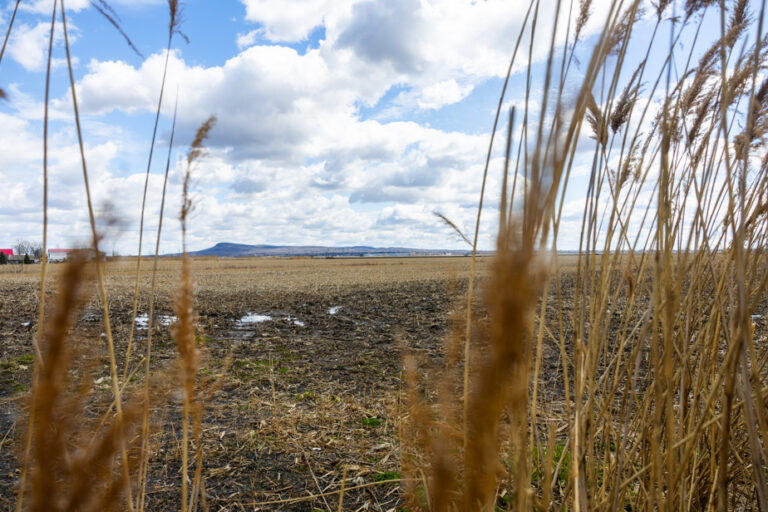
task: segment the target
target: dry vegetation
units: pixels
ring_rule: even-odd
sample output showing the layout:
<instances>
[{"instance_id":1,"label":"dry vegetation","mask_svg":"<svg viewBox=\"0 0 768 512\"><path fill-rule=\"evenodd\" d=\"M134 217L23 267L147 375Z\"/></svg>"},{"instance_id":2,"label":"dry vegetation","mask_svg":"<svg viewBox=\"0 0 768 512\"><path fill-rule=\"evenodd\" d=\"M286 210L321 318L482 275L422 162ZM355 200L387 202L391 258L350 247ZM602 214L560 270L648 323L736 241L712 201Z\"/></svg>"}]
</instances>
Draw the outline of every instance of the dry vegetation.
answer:
<instances>
[{"instance_id":1,"label":"dry vegetation","mask_svg":"<svg viewBox=\"0 0 768 512\"><path fill-rule=\"evenodd\" d=\"M393 510L595 510L768 510L768 433L765 316L768 155L764 141L768 119L764 2L612 2L601 33L590 40L589 59L575 66L581 34L592 13L589 0L572 3L572 19L555 18L553 27L535 24L546 4L532 0L509 67L541 37L553 42L542 71L542 95L510 112L502 190L496 255L492 259L384 260L154 260L152 270L142 269L141 261L79 263L34 274L3 273L0 286L15 301L2 309L3 361L3 497L19 509L195 509ZM580 254L572 258L543 256L557 249L574 170L586 153L592 157L581 220ZM182 227L189 208L187 185L211 122L202 125L187 157ZM653 34L638 48L632 33L647 7ZM707 12L719 18L720 34L702 33L696 27ZM177 2L170 2L169 46L178 29ZM41 291L54 284L59 293L51 307ZM657 40L668 40L667 54L659 56ZM94 247L100 241L91 212ZM564 30L566 47L554 44ZM141 329L145 311L152 328Z\"/></svg>"},{"instance_id":2,"label":"dry vegetation","mask_svg":"<svg viewBox=\"0 0 768 512\"><path fill-rule=\"evenodd\" d=\"M323 489L337 492L346 467L348 487L366 483L378 484L367 491L347 491L347 506L382 503L390 508L402 500L397 483L383 486L377 480L396 477L399 470L399 431L403 412L400 400L402 351L407 347L438 359L448 314L457 302L470 263L469 258L356 258L352 259L200 259L193 262L200 339L205 349L200 374L214 380L212 397L206 401L202 427L205 450L205 491L209 507L251 508L254 502L300 497L320 493L309 468ZM2 378L2 435L9 433L2 449L1 494L9 503L19 479L18 443L23 439L22 409L31 383L39 266L28 266L21 275L16 266L0 275L0 290L9 300L0 311ZM147 508L154 510L170 509L179 504L180 476L181 403L179 394L163 395L157 390L162 403L151 438L154 454L149 464ZM111 399L108 368L103 366L101 308L93 295L78 318L74 331L92 352L82 355L76 364L89 366L95 393L89 398L88 421L101 420L99 413ZM173 302L180 275L180 261L162 259L158 267L156 315L159 319L153 333L152 373L167 371L177 352L165 319L174 314ZM135 259L107 262L105 272L114 336L126 341L130 328ZM134 350L130 357L128 395L140 389L143 352ZM51 265L51 292L66 276L66 265ZM302 510L325 507L322 498L280 508ZM248 312L272 317L271 321L238 323ZM139 327L134 343L145 345L148 331ZM122 372L126 343L118 343L117 358ZM152 271L142 271L141 288L149 288ZM483 275L487 264L481 261L480 271ZM149 311L142 306L139 318Z\"/></svg>"}]
</instances>

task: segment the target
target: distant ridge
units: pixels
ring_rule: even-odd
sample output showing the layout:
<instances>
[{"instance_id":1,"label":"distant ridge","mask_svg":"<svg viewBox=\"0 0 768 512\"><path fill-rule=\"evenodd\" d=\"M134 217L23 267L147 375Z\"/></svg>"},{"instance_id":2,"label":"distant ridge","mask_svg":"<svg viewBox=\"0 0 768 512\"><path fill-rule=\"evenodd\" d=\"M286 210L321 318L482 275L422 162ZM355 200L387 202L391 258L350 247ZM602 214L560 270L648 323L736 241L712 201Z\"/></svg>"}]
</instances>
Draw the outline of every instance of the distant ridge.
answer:
<instances>
[{"instance_id":1,"label":"distant ridge","mask_svg":"<svg viewBox=\"0 0 768 512\"><path fill-rule=\"evenodd\" d=\"M372 256L395 256L470 255L472 250L433 250L397 247L388 247L380 248L368 246L355 246L335 247L321 246L257 245L239 244L222 242L204 250L188 252L192 256L245 257L256 257L271 256L280 257L303 256L315 257ZM165 256L178 256L178 254L169 254Z\"/></svg>"}]
</instances>

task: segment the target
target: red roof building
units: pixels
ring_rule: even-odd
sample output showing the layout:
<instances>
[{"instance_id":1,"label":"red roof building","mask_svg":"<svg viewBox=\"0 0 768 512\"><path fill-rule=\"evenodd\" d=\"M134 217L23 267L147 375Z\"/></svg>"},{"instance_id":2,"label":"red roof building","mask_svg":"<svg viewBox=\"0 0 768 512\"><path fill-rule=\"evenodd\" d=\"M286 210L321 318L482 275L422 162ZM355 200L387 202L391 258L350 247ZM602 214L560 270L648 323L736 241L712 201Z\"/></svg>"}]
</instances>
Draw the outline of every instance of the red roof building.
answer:
<instances>
[{"instance_id":1,"label":"red roof building","mask_svg":"<svg viewBox=\"0 0 768 512\"><path fill-rule=\"evenodd\" d=\"M13 249L4 249L0 248L0 253L4 254L7 256L12 256L13 254Z\"/></svg>"}]
</instances>

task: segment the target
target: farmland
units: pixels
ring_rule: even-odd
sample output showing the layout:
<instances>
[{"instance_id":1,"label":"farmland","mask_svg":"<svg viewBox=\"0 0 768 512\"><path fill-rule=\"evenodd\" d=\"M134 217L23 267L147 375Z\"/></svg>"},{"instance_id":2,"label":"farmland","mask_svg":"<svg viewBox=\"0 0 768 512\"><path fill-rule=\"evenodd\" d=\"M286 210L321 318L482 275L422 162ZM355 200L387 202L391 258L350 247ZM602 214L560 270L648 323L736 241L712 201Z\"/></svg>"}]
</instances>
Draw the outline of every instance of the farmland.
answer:
<instances>
[{"instance_id":1,"label":"farmland","mask_svg":"<svg viewBox=\"0 0 768 512\"><path fill-rule=\"evenodd\" d=\"M470 258L432 258L265 259L192 259L198 345L201 349L198 392L201 397L201 450L203 490L201 494L210 510L334 510L344 488L344 509L398 510L406 502L407 459L423 466L413 422L417 414L404 361L415 358L419 383L440 424L460 426L462 361L455 355L462 336ZM591 276L612 292L598 310L577 295L580 285L576 256L562 255L543 266L551 271L547 292L539 299L533 333L547 333L537 342L529 341L526 362L532 372L528 399L537 407L529 419L538 438L550 437L544 449L557 449L556 458L546 462L532 450L531 465L553 473L554 501L565 500L569 492L568 407L577 402L565 400L579 382L574 374L574 316L581 306L597 327L588 334L600 341L589 373L603 396L611 397L612 425L622 429L637 428L625 411L642 410L653 395L641 391L651 376L649 344L626 342L645 321L651 298L648 277L633 282L626 270L602 273L598 259L591 261ZM18 485L25 428L25 411L30 398L38 304L39 266L5 267L0 274L0 334L5 341L0 350L0 491L3 508L12 507ZM180 259L161 259L158 266L151 367L153 399L145 509L165 510L179 506L182 410L177 348L173 339L174 303L178 294ZM101 431L113 397L102 314L92 276L88 297L68 338L79 355L69 369L75 381L85 383L84 414L79 426L86 436ZM136 261L122 259L105 263L111 324L125 397L138 396L144 382L143 357L149 331L146 294L140 296L131 354L127 356ZM492 258L479 258L476 270L478 289L474 302L471 382L482 382L488 346L490 290L494 290ZM756 303L752 317L761 378L765 378L764 350L766 302L764 298ZM626 435L595 433L594 450L620 443L629 445L646 434L636 430ZM57 286L65 274L66 265L52 265L47 306L54 309ZM509 454L510 414L502 414L501 461ZM748 482L734 482L737 508L749 507ZM144 261L140 282L142 289L150 289L151 263ZM614 256L613 268L628 268L632 258ZM534 489L543 483L536 468L530 479ZM509 487L497 491L497 504L503 505ZM727 353L719 349L714 357L722 361ZM619 363L622 372L609 381ZM638 403L627 409L627 397ZM515 334L509 343L526 339Z\"/></svg>"},{"instance_id":2,"label":"farmland","mask_svg":"<svg viewBox=\"0 0 768 512\"><path fill-rule=\"evenodd\" d=\"M23 510L274 510L407 512L602 510L768 510L768 346L765 341L768 306L768 106L766 2L637 2L530 2L527 11L506 2L470 2L472 15L417 1L409 15L367 1L326 16L313 44L303 28L287 38L248 8L245 18L264 27L238 35L239 53L215 64L181 59L182 2L168 0L167 46L145 60L106 1L91 2L150 66L111 62L105 76L94 58L81 78L86 52L72 60L63 0L52 5L46 78L39 141L12 141L13 153L42 146L42 180L31 180L41 160L33 155L11 175L11 209L22 220L5 239L42 232L41 250L65 243L61 219L68 217L67 238L89 240L90 250L72 252L68 265L18 265L0 269L0 508ZM277 259L194 257L233 255L192 250L215 240L267 242L250 248L302 246L288 255L350 254L349 241L441 254L445 231L474 251L494 248L493 257L413 258ZM145 168L140 153L111 143L111 113L118 110L155 120ZM57 64L58 4L77 139L62 137L61 97L48 95ZM137 103L94 86L114 82L123 90L156 90ZM163 258L101 260L110 245L114 254L163 254L172 246L181 259ZM178 82L186 90L170 125L170 92ZM471 57L440 40L439 34L482 52ZM500 88L495 110L487 100L492 78ZM311 42L303 55L279 42ZM152 156L167 147L164 175ZM19 104L15 85L0 94ZM18 114L14 132L35 116ZM78 179L86 189L61 196ZM112 162L106 154L140 156ZM173 209L181 225L167 228Z\"/></svg>"},{"instance_id":3,"label":"farmland","mask_svg":"<svg viewBox=\"0 0 768 512\"><path fill-rule=\"evenodd\" d=\"M320 494L321 490L337 490L345 468L349 487L399 476L399 441L402 353L406 350L425 355L425 362L439 357L451 312L462 304L470 258L357 258L353 259L200 259L193 262L199 337L205 348L200 372L211 377L210 392L203 415L206 496L213 511L220 506L234 510L258 502ZM0 332L5 343L0 348L0 438L7 436L2 446L0 488L3 509L8 506L19 478L18 455L23 434L21 415L32 377L33 339L36 328L39 266L27 266L21 274L18 267L4 267L0 276ZM179 396L172 393L154 414L157 422L148 483L148 509L161 510L178 501L179 433ZM98 362L90 413L96 417L111 399L100 305L93 298L82 311L73 337L88 345L88 358ZM110 311L121 374L130 327L135 259L109 262L106 266ZM153 363L156 373L171 368L176 353L169 327L179 271L179 260L160 260ZM374 509L389 510L402 500L397 485L386 484L347 493L348 506L370 504ZM146 337L146 297L141 297L135 346L129 362L129 373L140 364ZM306 510L311 506L325 508L322 497L308 502L269 506L265 509ZM142 289L147 289L151 263L142 264ZM488 263L481 258L477 269L482 277ZM57 276L65 265L53 265L51 272ZM140 377L134 377L126 390L139 384ZM49 279L52 293L56 277Z\"/></svg>"}]
</instances>

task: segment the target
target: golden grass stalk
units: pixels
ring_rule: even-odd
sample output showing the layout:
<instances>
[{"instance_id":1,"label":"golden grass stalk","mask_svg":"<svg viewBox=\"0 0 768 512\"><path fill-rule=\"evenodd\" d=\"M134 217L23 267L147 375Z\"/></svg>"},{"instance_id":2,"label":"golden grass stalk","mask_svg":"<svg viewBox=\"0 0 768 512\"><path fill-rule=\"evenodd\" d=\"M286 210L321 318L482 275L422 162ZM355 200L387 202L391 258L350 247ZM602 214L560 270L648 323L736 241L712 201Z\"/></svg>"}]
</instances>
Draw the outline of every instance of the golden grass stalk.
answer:
<instances>
[{"instance_id":1,"label":"golden grass stalk","mask_svg":"<svg viewBox=\"0 0 768 512\"><path fill-rule=\"evenodd\" d=\"M433 214L440 219L450 228L454 231L456 235L468 245L472 247L473 244L460 228L451 220L447 216L440 212L435 210Z\"/></svg>"},{"instance_id":2,"label":"golden grass stalk","mask_svg":"<svg viewBox=\"0 0 768 512\"><path fill-rule=\"evenodd\" d=\"M496 390L486 384L488 402L470 411L471 398L464 418L484 418L477 431L456 429L449 415L438 413L418 393L420 379L412 363L407 363L412 423L423 424L413 443L421 454L404 458L414 476L424 467L428 501L415 504L432 510L491 509L503 479L490 468L508 460L505 496L513 493L517 508L593 510L640 509L687 510L765 507L768 458L764 445L768 432L765 407L768 354L752 334L750 317L763 301L767 285L764 210L768 168L761 121L766 111L757 72L767 64L762 20L755 25L746 3L687 2L684 22L663 20L669 2L658 3L655 28L640 65L627 66L641 4L635 1L614 3L582 77L568 78L575 39L569 56L563 52L558 83L550 90L555 38L541 79L544 95L535 130L529 129L527 104L516 159L523 189L522 204L507 207L504 192L500 216L499 241L517 224L522 246L536 254L558 247L563 210L575 181L570 171L584 156L583 121L593 128L592 163L581 195L585 195L577 269L571 276L555 272L551 298L542 296L538 317L524 328L517 324L494 331L497 314L510 293L496 284L515 275L513 263L494 266L487 285L488 334L475 327L471 397L487 376L504 389L510 377L494 374L494 364L509 365L512 348L494 351L493 338L538 331L536 345L528 341L516 359L523 368L508 393L524 410L510 408L510 443L501 443ZM721 33L712 43L694 22L704 9L719 9ZM669 27L668 54L648 65L658 27ZM467 451L460 466L446 431L458 432ZM546 348L560 355L557 368L545 373L540 363ZM538 295L535 286L525 305L520 298L517 309L534 312ZM695 43L681 51L677 43L693 33ZM557 387L562 395L539 394L544 384ZM704 51L695 68L689 67L703 46ZM500 324L517 321L509 312ZM560 268L558 254L552 254L554 269ZM565 88L579 91L576 97L564 93ZM641 94L639 84L654 84ZM527 447L518 440L531 436ZM439 385L437 403L444 399ZM497 262L506 256L499 248Z\"/></svg>"},{"instance_id":3,"label":"golden grass stalk","mask_svg":"<svg viewBox=\"0 0 768 512\"><path fill-rule=\"evenodd\" d=\"M34 339L35 363L33 369L33 383L37 381L40 370L44 362L40 348L45 314L47 259L48 191L48 133L50 82L53 43L56 13L56 4L55 0L52 9L51 22L46 69L46 76L44 106L43 146L43 234L39 305L37 331ZM35 423L35 409L33 405L30 411L28 429L26 433L19 489L16 508L17 512L22 509L29 457L32 444L32 429ZM0 56L1 61L19 2L17 0ZM31 400L35 400L34 393Z\"/></svg>"},{"instance_id":4,"label":"golden grass stalk","mask_svg":"<svg viewBox=\"0 0 768 512\"><path fill-rule=\"evenodd\" d=\"M188 508L188 494L189 434L189 423L191 407L195 397L195 381L199 359L195 336L196 315L193 306L193 296L190 267L186 251L182 258L181 287L174 306L174 312L178 319L173 328L173 335L179 355L180 368L183 397L181 486L181 510L186 512Z\"/></svg>"},{"instance_id":5,"label":"golden grass stalk","mask_svg":"<svg viewBox=\"0 0 768 512\"><path fill-rule=\"evenodd\" d=\"M122 398L117 367L114 344L112 333L103 266L100 256L99 243L100 238L97 232L90 191L84 146L71 59L64 1L60 0L61 13L70 88L73 104L74 116L83 173L92 237L92 241L100 298L102 304L104 327L106 336L116 414L116 427L122 462L123 476L123 484L126 490L126 503L129 510L133 511L133 501L131 496L128 457L123 428Z\"/></svg>"},{"instance_id":6,"label":"golden grass stalk","mask_svg":"<svg viewBox=\"0 0 768 512\"><path fill-rule=\"evenodd\" d=\"M120 452L125 432L132 432L138 427L142 405L140 400L128 402L121 424L116 420L101 430L87 418L86 404L93 380L93 363L82 357L90 348L70 335L78 311L89 297L93 279L93 263L89 263L90 252L82 251L73 255L60 278L58 296L44 326L43 347L44 364L40 365L38 377L33 383L29 416L31 430L30 475L28 486L22 487L21 492L30 494L29 509L34 511L75 510L93 511L119 508L125 489L121 467L115 468L115 454ZM138 443L138 437L131 437L130 447ZM74 381L75 368L80 378Z\"/></svg>"},{"instance_id":7,"label":"golden grass stalk","mask_svg":"<svg viewBox=\"0 0 768 512\"><path fill-rule=\"evenodd\" d=\"M187 156L187 163L183 183L182 205L179 217L182 229L182 255L181 286L173 308L178 319L173 328L173 335L179 357L183 397L181 491L181 510L185 512L190 509L188 503L189 425L192 408L196 401L195 384L199 362L199 351L197 346L196 329L197 318L194 308L194 297L190 261L186 247L187 219L194 205L190 196L190 185L192 166L203 154L203 144L217 120L212 115L198 129ZM201 450L200 411L196 420L196 444L199 455ZM202 459L200 455L195 481L199 481Z\"/></svg>"},{"instance_id":8,"label":"golden grass stalk","mask_svg":"<svg viewBox=\"0 0 768 512\"><path fill-rule=\"evenodd\" d=\"M491 272L493 276L486 290L485 300L490 326L475 330L483 336L473 344L475 370L472 389L465 404L466 410L462 424L458 424L449 401L458 387L455 380L456 350L448 346L447 367L438 389L440 408L438 424L430 418L429 406L419 397L417 375L413 358L406 360L409 409L416 437L413 441L426 457L428 508L435 511L462 510L491 510L494 506L498 484L500 436L499 423L503 412L508 411L512 419L513 474L517 487L516 508L527 509L530 505L526 448L528 399L527 386L530 370L529 354L532 347L533 314L543 274L535 262L533 239L523 237L524 230L519 222L507 221L509 217L506 200L510 145L514 116L513 110L508 127L507 159L503 183L500 231ZM421 507L412 485L408 489L410 506ZM457 434L462 442L456 443Z\"/></svg>"},{"instance_id":9,"label":"golden grass stalk","mask_svg":"<svg viewBox=\"0 0 768 512\"><path fill-rule=\"evenodd\" d=\"M124 381L128 371L135 328L136 317L138 312L139 282L141 270L143 237L146 202L151 166L162 104L173 35L179 29L180 19L180 7L177 0L169 0L169 23L166 55L158 100L155 115L142 197L139 232L139 242L136 265L131 323L125 358ZM177 103L174 109L174 117L164 179L156 243L149 298L148 331L145 358L145 377L149 380L151 360L152 329L154 316L154 292L156 280L158 257L168 175L175 129ZM149 441L147 437L149 423L149 394L148 383L145 381L145 395L147 402L145 406L144 417L142 432L145 437L143 446L142 461L138 485L139 488L137 502L139 510L143 510L146 493L146 482L149 459Z\"/></svg>"},{"instance_id":10,"label":"golden grass stalk","mask_svg":"<svg viewBox=\"0 0 768 512\"><path fill-rule=\"evenodd\" d=\"M151 166L164 94L173 35L178 29L179 19L179 6L177 1L169 1L169 26L166 53L160 90L156 109L152 135L147 162L140 217L138 251L137 256L134 287L133 309L125 360L124 377L128 371L135 328L135 320L138 312L139 282L141 270L143 237L146 202ZM152 326L153 319L151 313L148 319L148 325ZM150 297L150 309L152 299Z\"/></svg>"},{"instance_id":11,"label":"golden grass stalk","mask_svg":"<svg viewBox=\"0 0 768 512\"><path fill-rule=\"evenodd\" d=\"M144 366L145 379L144 386L144 406L142 424L142 458L139 471L137 497L137 509L140 511L144 510L148 469L150 453L149 446L150 387L149 383L151 365L152 347L152 320L154 313L156 281L159 258L159 249L161 238L168 178L170 167L175 132L178 101L175 106L165 170L159 215L154 257L149 296L149 303L148 326ZM132 329L135 322L135 317L136 309L132 321Z\"/></svg>"},{"instance_id":12,"label":"golden grass stalk","mask_svg":"<svg viewBox=\"0 0 768 512\"><path fill-rule=\"evenodd\" d=\"M472 246L472 253L467 298L464 344L463 410L463 426L466 431L467 417L467 406L469 397L470 381L470 356L471 348L470 344L471 332L472 300L474 292L474 286L478 239L480 230L480 224L486 186L488 170L490 163L497 126L507 88L522 37L534 5L537 7L534 16L534 21L538 10L539 0L531 0L521 27L507 71L496 111L484 167ZM534 25L533 34L535 27L535 20Z\"/></svg>"}]
</instances>

